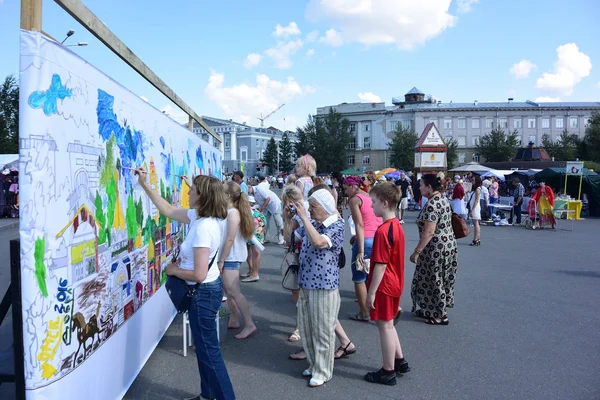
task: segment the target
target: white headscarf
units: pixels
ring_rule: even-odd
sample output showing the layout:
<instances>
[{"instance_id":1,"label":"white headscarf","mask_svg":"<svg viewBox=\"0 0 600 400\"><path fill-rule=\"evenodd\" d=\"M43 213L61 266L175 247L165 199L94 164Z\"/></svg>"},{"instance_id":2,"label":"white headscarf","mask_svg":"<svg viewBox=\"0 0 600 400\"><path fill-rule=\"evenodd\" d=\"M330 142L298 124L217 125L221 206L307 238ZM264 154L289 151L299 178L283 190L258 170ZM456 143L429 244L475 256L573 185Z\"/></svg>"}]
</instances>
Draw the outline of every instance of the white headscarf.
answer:
<instances>
[{"instance_id":1,"label":"white headscarf","mask_svg":"<svg viewBox=\"0 0 600 400\"><path fill-rule=\"evenodd\" d=\"M336 213L336 206L335 201L332 195L328 190L324 189L319 189L312 194L308 199L313 199L317 201L324 209L328 213L326 214L332 215Z\"/></svg>"}]
</instances>

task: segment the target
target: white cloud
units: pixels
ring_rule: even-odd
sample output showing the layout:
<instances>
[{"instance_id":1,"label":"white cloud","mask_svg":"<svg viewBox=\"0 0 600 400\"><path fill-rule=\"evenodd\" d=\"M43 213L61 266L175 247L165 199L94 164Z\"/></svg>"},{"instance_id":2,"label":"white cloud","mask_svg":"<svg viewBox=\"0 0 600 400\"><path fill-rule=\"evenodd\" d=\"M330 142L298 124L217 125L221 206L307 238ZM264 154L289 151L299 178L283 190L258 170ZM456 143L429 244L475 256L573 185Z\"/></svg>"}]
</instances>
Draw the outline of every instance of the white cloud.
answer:
<instances>
[{"instance_id":1,"label":"white cloud","mask_svg":"<svg viewBox=\"0 0 600 400\"><path fill-rule=\"evenodd\" d=\"M295 54L297 51L303 47L303 41L300 39L284 42L278 42L276 46L265 51L265 54L274 59L276 68L285 69L289 68L293 65L290 59L290 56Z\"/></svg>"},{"instance_id":2,"label":"white cloud","mask_svg":"<svg viewBox=\"0 0 600 400\"><path fill-rule=\"evenodd\" d=\"M596 84L596 87L599 88L600 88L600 82L599 80Z\"/></svg>"},{"instance_id":3,"label":"white cloud","mask_svg":"<svg viewBox=\"0 0 600 400\"><path fill-rule=\"evenodd\" d=\"M160 108L161 111L172 119L176 121L181 124L182 123L188 122L189 118L189 116L183 111L177 107L175 107L169 104L166 105Z\"/></svg>"},{"instance_id":4,"label":"white cloud","mask_svg":"<svg viewBox=\"0 0 600 400\"><path fill-rule=\"evenodd\" d=\"M286 38L289 36L299 35L302 33L301 32L295 22L291 22L286 26L284 27L279 24L276 25L275 30L272 34L276 37L282 37Z\"/></svg>"},{"instance_id":5,"label":"white cloud","mask_svg":"<svg viewBox=\"0 0 600 400\"><path fill-rule=\"evenodd\" d=\"M538 97L534 100L536 103L553 102L559 102L560 100L560 98L559 97L541 96L539 97Z\"/></svg>"},{"instance_id":6,"label":"white cloud","mask_svg":"<svg viewBox=\"0 0 600 400\"><path fill-rule=\"evenodd\" d=\"M306 42L308 43L315 42L318 38L319 32L316 30L312 31L306 36Z\"/></svg>"},{"instance_id":7,"label":"white cloud","mask_svg":"<svg viewBox=\"0 0 600 400\"><path fill-rule=\"evenodd\" d=\"M313 49L309 49L306 54L307 57L311 57L315 54L315 50Z\"/></svg>"},{"instance_id":8,"label":"white cloud","mask_svg":"<svg viewBox=\"0 0 600 400\"><path fill-rule=\"evenodd\" d=\"M293 100L314 91L311 86L302 86L292 77L288 77L286 82L274 80L263 74L257 74L255 85L244 83L225 87L225 78L224 74L212 71L205 91L207 96L214 101L225 117L241 122L247 122L250 126L258 123L257 117L273 110L283 103L288 103Z\"/></svg>"},{"instance_id":9,"label":"white cloud","mask_svg":"<svg viewBox=\"0 0 600 400\"><path fill-rule=\"evenodd\" d=\"M249 69L259 64L261 60L262 56L260 54L256 53L250 53L246 58L243 63L244 67Z\"/></svg>"},{"instance_id":10,"label":"white cloud","mask_svg":"<svg viewBox=\"0 0 600 400\"><path fill-rule=\"evenodd\" d=\"M150 102L149 101L145 96L140 96L141 99L146 102ZM3 0L0 0L0 4L1 2Z\"/></svg>"},{"instance_id":11,"label":"white cloud","mask_svg":"<svg viewBox=\"0 0 600 400\"><path fill-rule=\"evenodd\" d=\"M342 37L339 32L332 28L326 31L325 36L319 38L319 42L326 44L336 47L342 46L344 42Z\"/></svg>"},{"instance_id":12,"label":"white cloud","mask_svg":"<svg viewBox=\"0 0 600 400\"><path fill-rule=\"evenodd\" d=\"M377 103L382 102L381 98L373 93L371 92L362 92L358 93L358 96L362 102L373 103Z\"/></svg>"},{"instance_id":13,"label":"white cloud","mask_svg":"<svg viewBox=\"0 0 600 400\"><path fill-rule=\"evenodd\" d=\"M471 6L475 4L479 3L479 0L458 0L457 5L458 3L458 12L465 13L467 13L471 11Z\"/></svg>"},{"instance_id":14,"label":"white cloud","mask_svg":"<svg viewBox=\"0 0 600 400\"><path fill-rule=\"evenodd\" d=\"M589 76L592 65L589 56L579 51L578 46L574 43L568 43L558 47L556 51L558 58L554 63L554 73L545 72L536 82L536 88L549 92L556 95L572 95L574 86L584 78Z\"/></svg>"},{"instance_id":15,"label":"white cloud","mask_svg":"<svg viewBox=\"0 0 600 400\"><path fill-rule=\"evenodd\" d=\"M527 60L523 59L517 63L512 66L509 71L517 79L522 79L527 78L531 71L538 67L534 64Z\"/></svg>"},{"instance_id":16,"label":"white cloud","mask_svg":"<svg viewBox=\"0 0 600 400\"><path fill-rule=\"evenodd\" d=\"M454 26L457 18L448 12L452 0L430 0L426 1L418 0L380 0L376 2L372 0L310 0L306 13L308 18L315 20L324 20L338 32L344 42L358 42L366 45L385 44L393 44L402 49L409 49L422 44L439 35L445 30Z\"/></svg>"}]
</instances>

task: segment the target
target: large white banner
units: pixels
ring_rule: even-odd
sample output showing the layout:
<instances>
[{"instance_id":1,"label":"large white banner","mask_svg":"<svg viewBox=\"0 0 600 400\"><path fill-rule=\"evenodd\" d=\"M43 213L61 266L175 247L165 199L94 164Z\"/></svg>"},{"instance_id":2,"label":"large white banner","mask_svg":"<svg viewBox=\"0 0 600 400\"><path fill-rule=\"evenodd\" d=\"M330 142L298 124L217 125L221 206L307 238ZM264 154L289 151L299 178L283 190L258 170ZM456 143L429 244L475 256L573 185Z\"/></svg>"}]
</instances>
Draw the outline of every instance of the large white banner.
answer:
<instances>
[{"instance_id":1,"label":"large white banner","mask_svg":"<svg viewBox=\"0 0 600 400\"><path fill-rule=\"evenodd\" d=\"M123 396L159 341L175 315L175 311L163 287L166 262L184 235L182 227L160 215L144 194L130 168L145 166L149 171L149 180L154 189L175 206L188 207L188 188L177 176L203 174L221 175L221 153L67 49L35 32L21 31L20 96L20 222L25 378L28 399L115 399Z\"/></svg>"}]
</instances>

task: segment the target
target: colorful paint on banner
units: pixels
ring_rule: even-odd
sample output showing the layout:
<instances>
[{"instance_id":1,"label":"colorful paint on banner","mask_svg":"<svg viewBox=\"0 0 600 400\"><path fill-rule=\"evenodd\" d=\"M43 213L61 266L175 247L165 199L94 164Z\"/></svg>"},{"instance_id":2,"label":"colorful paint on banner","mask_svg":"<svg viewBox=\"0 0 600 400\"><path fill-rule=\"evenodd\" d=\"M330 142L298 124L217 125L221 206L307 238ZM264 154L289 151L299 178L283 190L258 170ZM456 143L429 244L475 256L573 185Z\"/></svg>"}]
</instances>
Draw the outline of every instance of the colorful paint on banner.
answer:
<instances>
[{"instance_id":1,"label":"colorful paint on banner","mask_svg":"<svg viewBox=\"0 0 600 400\"><path fill-rule=\"evenodd\" d=\"M222 153L69 51L37 33L21 31L20 110L20 138L21 248L26 389L30 398L115 398L124 393L170 323L175 313L163 289L166 264L185 236L184 227L160 214L139 186L133 168L143 165L149 172L149 182L154 190L176 207L189 207L188 189L179 176L204 174L221 176ZM81 377L97 375L100 370L106 384L101 388ZM108 383L113 373L118 383ZM149 301L158 294L157 301Z\"/></svg>"}]
</instances>

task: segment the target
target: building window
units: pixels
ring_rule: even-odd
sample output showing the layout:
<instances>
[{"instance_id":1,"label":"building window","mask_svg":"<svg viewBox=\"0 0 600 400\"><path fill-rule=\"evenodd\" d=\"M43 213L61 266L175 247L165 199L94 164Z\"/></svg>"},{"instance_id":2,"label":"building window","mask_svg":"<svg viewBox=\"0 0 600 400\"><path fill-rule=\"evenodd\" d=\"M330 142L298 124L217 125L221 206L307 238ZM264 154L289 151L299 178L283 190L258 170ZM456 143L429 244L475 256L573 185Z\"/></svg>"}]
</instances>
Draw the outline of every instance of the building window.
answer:
<instances>
[{"instance_id":1,"label":"building window","mask_svg":"<svg viewBox=\"0 0 600 400\"><path fill-rule=\"evenodd\" d=\"M537 128L536 127L536 119L534 118L529 118L528 121L528 128L533 129Z\"/></svg>"},{"instance_id":2,"label":"building window","mask_svg":"<svg viewBox=\"0 0 600 400\"><path fill-rule=\"evenodd\" d=\"M365 149L369 149L371 148L371 144L370 137L364 137L363 140L363 146Z\"/></svg>"},{"instance_id":3,"label":"building window","mask_svg":"<svg viewBox=\"0 0 600 400\"><path fill-rule=\"evenodd\" d=\"M543 118L542 121L542 129L546 129L550 128L550 119L548 118Z\"/></svg>"},{"instance_id":4,"label":"building window","mask_svg":"<svg viewBox=\"0 0 600 400\"><path fill-rule=\"evenodd\" d=\"M472 129L480 129L480 122L479 118L473 118L472 121Z\"/></svg>"},{"instance_id":5,"label":"building window","mask_svg":"<svg viewBox=\"0 0 600 400\"><path fill-rule=\"evenodd\" d=\"M356 124L354 123L350 123L350 132L353 133L356 131Z\"/></svg>"},{"instance_id":6,"label":"building window","mask_svg":"<svg viewBox=\"0 0 600 400\"><path fill-rule=\"evenodd\" d=\"M256 153L256 159L259 160L260 158L260 153L258 150Z\"/></svg>"},{"instance_id":7,"label":"building window","mask_svg":"<svg viewBox=\"0 0 600 400\"><path fill-rule=\"evenodd\" d=\"M398 127L398 121L389 121L388 124L389 124L389 128L388 131L391 132L396 132Z\"/></svg>"},{"instance_id":8,"label":"building window","mask_svg":"<svg viewBox=\"0 0 600 400\"><path fill-rule=\"evenodd\" d=\"M369 125L370 124L365 124L364 127L365 132L368 132L370 130Z\"/></svg>"},{"instance_id":9,"label":"building window","mask_svg":"<svg viewBox=\"0 0 600 400\"><path fill-rule=\"evenodd\" d=\"M466 127L466 120L463 118L459 118L458 121L458 129L465 129Z\"/></svg>"},{"instance_id":10,"label":"building window","mask_svg":"<svg viewBox=\"0 0 600 400\"><path fill-rule=\"evenodd\" d=\"M477 146L479 143L479 141L480 137L478 136L473 136L472 139L472 144L473 146Z\"/></svg>"},{"instance_id":11,"label":"building window","mask_svg":"<svg viewBox=\"0 0 600 400\"><path fill-rule=\"evenodd\" d=\"M226 147L224 148L229 148L230 146L230 141L228 140L226 140L224 146Z\"/></svg>"},{"instance_id":12,"label":"building window","mask_svg":"<svg viewBox=\"0 0 600 400\"><path fill-rule=\"evenodd\" d=\"M449 119L444 119L444 129L447 130L451 130L452 128L452 120L448 118Z\"/></svg>"},{"instance_id":13,"label":"building window","mask_svg":"<svg viewBox=\"0 0 600 400\"><path fill-rule=\"evenodd\" d=\"M487 118L486 121L486 129L493 129L493 119L489 118Z\"/></svg>"},{"instance_id":14,"label":"building window","mask_svg":"<svg viewBox=\"0 0 600 400\"><path fill-rule=\"evenodd\" d=\"M458 145L461 146L465 146L466 144L466 137L464 136L460 136L456 139L458 140Z\"/></svg>"},{"instance_id":15,"label":"building window","mask_svg":"<svg viewBox=\"0 0 600 400\"><path fill-rule=\"evenodd\" d=\"M466 155L465 153L458 153L458 162L461 163L465 163Z\"/></svg>"},{"instance_id":16,"label":"building window","mask_svg":"<svg viewBox=\"0 0 600 400\"><path fill-rule=\"evenodd\" d=\"M405 131L406 130L410 129L410 121L408 120L402 120L402 127Z\"/></svg>"},{"instance_id":17,"label":"building window","mask_svg":"<svg viewBox=\"0 0 600 400\"><path fill-rule=\"evenodd\" d=\"M203 134L202 137L203 140L208 142L208 134Z\"/></svg>"},{"instance_id":18,"label":"building window","mask_svg":"<svg viewBox=\"0 0 600 400\"><path fill-rule=\"evenodd\" d=\"M370 165L370 155L363 155L363 165Z\"/></svg>"},{"instance_id":19,"label":"building window","mask_svg":"<svg viewBox=\"0 0 600 400\"><path fill-rule=\"evenodd\" d=\"M355 163L355 157L354 155L351 155L347 156L347 164L350 165L354 165Z\"/></svg>"},{"instance_id":20,"label":"building window","mask_svg":"<svg viewBox=\"0 0 600 400\"><path fill-rule=\"evenodd\" d=\"M577 128L578 126L578 118L576 117L571 117L570 120L570 127L573 128Z\"/></svg>"},{"instance_id":21,"label":"building window","mask_svg":"<svg viewBox=\"0 0 600 400\"><path fill-rule=\"evenodd\" d=\"M480 155L476 153L472 155L472 161L475 162L479 162L480 160Z\"/></svg>"},{"instance_id":22,"label":"building window","mask_svg":"<svg viewBox=\"0 0 600 400\"><path fill-rule=\"evenodd\" d=\"M245 150L241 150L240 154L241 156L241 160L243 161L247 161L247 151Z\"/></svg>"},{"instance_id":23,"label":"building window","mask_svg":"<svg viewBox=\"0 0 600 400\"><path fill-rule=\"evenodd\" d=\"M223 166L223 171L221 172L226 173L230 172L228 170L228 166L226 165Z\"/></svg>"},{"instance_id":24,"label":"building window","mask_svg":"<svg viewBox=\"0 0 600 400\"><path fill-rule=\"evenodd\" d=\"M349 149L355 149L356 147L356 139L357 141L356 137L352 137L352 138L348 146Z\"/></svg>"},{"instance_id":25,"label":"building window","mask_svg":"<svg viewBox=\"0 0 600 400\"><path fill-rule=\"evenodd\" d=\"M532 143L535 144L536 140L536 135L529 135L529 138L528 143Z\"/></svg>"},{"instance_id":26,"label":"building window","mask_svg":"<svg viewBox=\"0 0 600 400\"><path fill-rule=\"evenodd\" d=\"M514 119L513 121L513 125L514 129L518 129L522 128L522 121L519 117L519 119Z\"/></svg>"},{"instance_id":27,"label":"building window","mask_svg":"<svg viewBox=\"0 0 600 400\"><path fill-rule=\"evenodd\" d=\"M259 147L260 147L260 139L256 139L256 146Z\"/></svg>"},{"instance_id":28,"label":"building window","mask_svg":"<svg viewBox=\"0 0 600 400\"><path fill-rule=\"evenodd\" d=\"M564 125L564 119L562 118L556 118L555 122L555 126L556 128L560 128L562 129Z\"/></svg>"},{"instance_id":29,"label":"building window","mask_svg":"<svg viewBox=\"0 0 600 400\"><path fill-rule=\"evenodd\" d=\"M508 122L506 118L503 118L499 119L499 127L505 129L509 128L508 127Z\"/></svg>"},{"instance_id":30,"label":"building window","mask_svg":"<svg viewBox=\"0 0 600 400\"><path fill-rule=\"evenodd\" d=\"M225 151L224 154L224 159L226 160L230 160L231 158L231 152L229 151Z\"/></svg>"}]
</instances>

